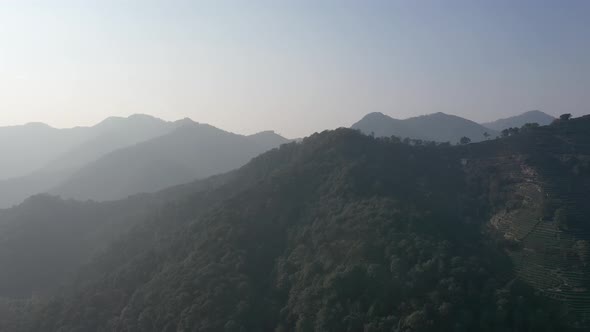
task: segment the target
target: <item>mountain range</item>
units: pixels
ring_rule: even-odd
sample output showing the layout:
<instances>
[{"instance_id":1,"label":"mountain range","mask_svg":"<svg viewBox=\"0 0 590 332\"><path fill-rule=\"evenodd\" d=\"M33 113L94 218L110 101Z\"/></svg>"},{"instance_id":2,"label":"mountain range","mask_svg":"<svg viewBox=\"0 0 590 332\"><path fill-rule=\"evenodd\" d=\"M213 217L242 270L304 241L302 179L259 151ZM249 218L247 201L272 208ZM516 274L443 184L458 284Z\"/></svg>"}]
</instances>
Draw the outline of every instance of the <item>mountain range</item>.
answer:
<instances>
[{"instance_id":1,"label":"mountain range","mask_svg":"<svg viewBox=\"0 0 590 332\"><path fill-rule=\"evenodd\" d=\"M232 170L245 164L253 157L290 141L272 132L265 132L249 136L233 134L205 124L187 123L169 134L122 149L117 150L87 165L73 174L67 179L48 192L67 198L88 199L101 201L119 199L136 193L153 192L172 186L189 182Z\"/></svg>"},{"instance_id":2,"label":"mountain range","mask_svg":"<svg viewBox=\"0 0 590 332\"><path fill-rule=\"evenodd\" d=\"M381 113L370 113L364 117L357 123L353 124L351 128L360 130L361 132L374 135L378 137L385 137L396 136L402 138L420 139L429 141L458 143L462 136L468 137L474 142L482 141L487 138L484 134L486 133L493 137L497 136L498 132L485 127L472 121L460 117L442 113L438 113L410 118L402 120L395 119Z\"/></svg>"},{"instance_id":3,"label":"mountain range","mask_svg":"<svg viewBox=\"0 0 590 332\"><path fill-rule=\"evenodd\" d=\"M428 141L458 143L462 137L467 137L472 142L477 142L497 137L503 129L514 127L520 127L527 123L537 123L541 125L546 125L552 122L554 118L540 111L531 111L512 117L498 120L494 122L480 124L460 117L443 113L436 113L399 120L378 112L368 114L359 121L352 125L351 128L360 130L361 132L379 137L389 137L394 136L402 138L418 139Z\"/></svg>"},{"instance_id":4,"label":"mountain range","mask_svg":"<svg viewBox=\"0 0 590 332\"><path fill-rule=\"evenodd\" d=\"M109 152L124 147L162 135L174 129L176 124L145 115L137 114L127 118L111 117L92 127L79 127L64 129L57 129L41 123L32 123L20 126L0 127L0 152L6 157L6 161L0 165L0 180L16 178L28 175L35 172L46 171L66 170L82 166L86 163L97 159Z\"/></svg>"},{"instance_id":5,"label":"mountain range","mask_svg":"<svg viewBox=\"0 0 590 332\"><path fill-rule=\"evenodd\" d=\"M92 127L79 127L68 129L56 129L43 124L35 123L22 126L0 127L0 151L7 161L0 166L0 207L8 207L21 202L31 195L46 192L76 199L113 200L143 192L154 192L167 187L231 170L244 164L251 158L267 150L289 141L270 131L248 136L238 135L187 119L169 122L146 115L136 114L127 118L111 117ZM553 117L538 111L530 111L517 116L481 125L461 117L438 113L401 120L394 119L381 113L370 113L351 127L365 133L387 137L394 136L419 140L458 143L462 137L468 137L472 142L476 142L497 137L502 129L521 126L526 123L536 122L542 125L552 122Z\"/></svg>"},{"instance_id":6,"label":"mountain range","mask_svg":"<svg viewBox=\"0 0 590 332\"><path fill-rule=\"evenodd\" d=\"M497 131L501 131L508 128L519 128L528 123L536 123L542 126L547 125L554 121L555 117L549 115L543 112L536 110L532 110L534 111L529 111L516 116L500 119L492 122L482 123L483 126Z\"/></svg>"},{"instance_id":7,"label":"mountain range","mask_svg":"<svg viewBox=\"0 0 590 332\"><path fill-rule=\"evenodd\" d=\"M536 128L508 137L468 145L412 145L388 138L366 136L345 128L319 133L262 154L237 170L155 193L136 195L116 202L78 202L45 195L32 197L16 208L0 211L0 267L0 295L21 298L0 301L0 331L333 331L452 331L461 330L563 331L586 326L585 312L590 307L589 230L585 219L590 213L586 200L590 192L590 116ZM34 302L25 299L35 293Z\"/></svg>"},{"instance_id":8,"label":"mountain range","mask_svg":"<svg viewBox=\"0 0 590 332\"><path fill-rule=\"evenodd\" d=\"M248 136L237 135L206 125L196 123L189 119L168 122L145 115L134 115L127 118L109 118L93 127L82 127L71 129L55 129L47 126L35 125L32 132L30 126L0 128L0 136L7 135L19 142L19 137L29 135L26 154L44 153L43 158L22 156L23 142L2 152L23 170L32 170L28 175L0 180L0 207L7 207L21 202L31 195L44 192L55 193L67 198L105 200L119 199L135 193L152 192L174 185L209 176L239 167L255 156L289 141L270 131ZM59 138L59 148L52 148L52 141L48 142L50 149L44 149L42 144L48 135Z\"/></svg>"}]
</instances>

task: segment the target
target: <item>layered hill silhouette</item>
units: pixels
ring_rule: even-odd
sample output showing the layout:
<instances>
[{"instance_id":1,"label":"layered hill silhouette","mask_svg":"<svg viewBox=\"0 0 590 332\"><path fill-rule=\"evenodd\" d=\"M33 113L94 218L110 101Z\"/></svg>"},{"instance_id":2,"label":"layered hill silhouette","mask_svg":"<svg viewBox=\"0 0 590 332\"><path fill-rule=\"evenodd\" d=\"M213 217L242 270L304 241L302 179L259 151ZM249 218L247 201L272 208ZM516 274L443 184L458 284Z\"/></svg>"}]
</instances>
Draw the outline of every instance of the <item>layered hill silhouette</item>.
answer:
<instances>
[{"instance_id":1,"label":"layered hill silhouette","mask_svg":"<svg viewBox=\"0 0 590 332\"><path fill-rule=\"evenodd\" d=\"M70 176L58 186L49 191L65 198L101 200L113 200L123 198L136 193L154 192L172 186L230 171L243 165L257 155L288 142L288 140L272 132L268 132L247 136L230 133L205 124L200 124L189 121L169 134L123 149L115 151L89 164Z\"/></svg>"},{"instance_id":2,"label":"layered hill silhouette","mask_svg":"<svg viewBox=\"0 0 590 332\"><path fill-rule=\"evenodd\" d=\"M0 321L0 331L349 331L564 330L569 326L584 326L590 303L588 266L590 231L585 219L590 213L586 200L590 192L590 116L537 128L505 138L461 146L412 146L393 139L367 136L350 129L327 131L262 154L237 171L169 189L156 194L134 196L122 201L103 203L65 201L42 196L0 213L0 225L13 237L0 237L0 266L10 266L8 262L24 262L17 268L40 276L54 260L65 271L79 270L75 281L65 282L59 293L48 300L2 302L0 316L13 318ZM70 239L51 231L34 252L23 250L20 239L37 237L35 228L48 221L76 231ZM52 241L59 241L70 250L83 244L85 256L63 261L61 252L50 250ZM81 269L79 267L97 247L107 248ZM20 274L0 269L7 283ZM119 235L101 235L119 224ZM36 264L35 254L43 255L45 267ZM37 287L50 294L52 284ZM69 279L56 274L54 281Z\"/></svg>"},{"instance_id":3,"label":"layered hill silhouette","mask_svg":"<svg viewBox=\"0 0 590 332\"><path fill-rule=\"evenodd\" d=\"M492 122L482 123L482 126L492 129L492 130L501 131L508 128L519 128L528 123L536 123L542 126L549 124L556 119L554 117L538 110L534 110L523 113L519 115L497 120Z\"/></svg>"},{"instance_id":4,"label":"layered hill silhouette","mask_svg":"<svg viewBox=\"0 0 590 332\"><path fill-rule=\"evenodd\" d=\"M113 151L140 143L166 134L181 126L182 121L168 122L151 116L140 114L135 114L127 118L117 117L112 117L108 118L96 125L87 129L89 138L54 159L42 168L45 171L64 170L70 170L79 168Z\"/></svg>"},{"instance_id":5,"label":"layered hill silhouette","mask_svg":"<svg viewBox=\"0 0 590 332\"><path fill-rule=\"evenodd\" d=\"M80 142L87 138L87 134L81 129L75 129L59 130L40 123L32 123L21 126L0 127L0 153L2 153L2 163L0 163L0 180L21 177L40 169L45 165L66 152Z\"/></svg>"},{"instance_id":6,"label":"layered hill silhouette","mask_svg":"<svg viewBox=\"0 0 590 332\"><path fill-rule=\"evenodd\" d=\"M458 143L462 137L467 137L473 142L477 142L485 140L489 137L495 137L500 134L496 131L469 120L456 116L443 113L437 113L400 120L378 112L368 114L350 128L357 129L366 134L374 135L377 137L388 137L395 136L401 138L406 138L440 142Z\"/></svg>"},{"instance_id":7,"label":"layered hill silhouette","mask_svg":"<svg viewBox=\"0 0 590 332\"><path fill-rule=\"evenodd\" d=\"M0 166L0 179L12 179L27 176L31 173L69 170L83 165L98 158L111 151L162 135L175 128L174 123L168 122L146 115L133 115L127 118L111 117L92 127L79 127L64 129L57 129L41 123L33 123L21 126L0 127L0 151L5 159Z\"/></svg>"},{"instance_id":8,"label":"layered hill silhouette","mask_svg":"<svg viewBox=\"0 0 590 332\"><path fill-rule=\"evenodd\" d=\"M41 127L62 139L60 149L56 149L41 160L31 161L26 168L36 170L24 176L0 180L0 207L8 207L21 202L31 195L48 192L62 195L68 198L106 200L119 199L135 193L156 191L167 187L224 172L241 166L255 156L288 141L272 132L264 132L246 137L229 133L210 126L198 124L189 119L168 122L145 115L135 115L128 118L109 118L94 127L67 129L55 129L45 126ZM31 153L43 153L44 148L39 141L37 146L30 147ZM16 155L12 158L21 163L25 162L22 156ZM44 140L35 134L31 134L30 142L34 138Z\"/></svg>"}]
</instances>

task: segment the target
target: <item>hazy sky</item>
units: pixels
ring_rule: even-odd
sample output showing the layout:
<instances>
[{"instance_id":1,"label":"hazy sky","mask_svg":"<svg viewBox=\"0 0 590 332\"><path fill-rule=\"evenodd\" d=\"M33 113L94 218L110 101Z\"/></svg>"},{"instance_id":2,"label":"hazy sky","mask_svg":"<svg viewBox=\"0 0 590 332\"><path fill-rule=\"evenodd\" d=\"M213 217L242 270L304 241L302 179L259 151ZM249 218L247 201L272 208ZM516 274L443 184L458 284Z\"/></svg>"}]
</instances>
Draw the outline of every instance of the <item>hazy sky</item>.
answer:
<instances>
[{"instance_id":1,"label":"hazy sky","mask_svg":"<svg viewBox=\"0 0 590 332\"><path fill-rule=\"evenodd\" d=\"M534 109L556 114L568 112L579 115L590 112L590 1L581 0L529 1L520 0L352 1L295 0L291 1L194 1L150 0L52 1L0 0L0 125L19 124L34 121L45 122L57 127L93 124L108 116L145 113L171 120L187 117L239 133L273 129L288 137L302 136L318 130L350 125L368 112L379 111L400 118L441 111L483 121Z\"/></svg>"}]
</instances>

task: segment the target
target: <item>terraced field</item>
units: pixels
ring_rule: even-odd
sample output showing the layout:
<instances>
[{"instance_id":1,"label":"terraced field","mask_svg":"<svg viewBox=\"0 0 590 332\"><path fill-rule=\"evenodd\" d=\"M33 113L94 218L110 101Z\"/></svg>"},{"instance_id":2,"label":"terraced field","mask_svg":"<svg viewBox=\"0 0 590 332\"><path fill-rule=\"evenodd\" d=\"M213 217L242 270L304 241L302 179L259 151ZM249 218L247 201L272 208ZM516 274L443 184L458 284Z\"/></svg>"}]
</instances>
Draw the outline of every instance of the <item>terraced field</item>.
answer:
<instances>
[{"instance_id":1,"label":"terraced field","mask_svg":"<svg viewBox=\"0 0 590 332\"><path fill-rule=\"evenodd\" d=\"M508 241L513 244L508 252L514 264L515 276L533 287L537 292L564 304L564 315L574 316L574 320L586 328L590 326L590 229L589 225L590 207L590 180L588 175L589 153L588 134L575 137L568 136L567 132L562 136L544 138L541 134L537 136L530 153L525 156L514 154L497 158L495 166L505 174L503 191L512 193L504 207L496 210L489 224L490 228L500 234Z\"/></svg>"}]
</instances>

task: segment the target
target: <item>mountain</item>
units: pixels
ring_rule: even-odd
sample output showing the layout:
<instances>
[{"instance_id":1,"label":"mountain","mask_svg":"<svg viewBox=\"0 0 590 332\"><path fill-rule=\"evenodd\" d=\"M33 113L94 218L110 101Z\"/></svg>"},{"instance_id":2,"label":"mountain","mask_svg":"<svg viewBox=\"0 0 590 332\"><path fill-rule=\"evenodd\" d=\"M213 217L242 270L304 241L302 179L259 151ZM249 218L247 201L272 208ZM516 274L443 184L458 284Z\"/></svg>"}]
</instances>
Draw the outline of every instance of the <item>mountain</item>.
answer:
<instances>
[{"instance_id":1,"label":"mountain","mask_svg":"<svg viewBox=\"0 0 590 332\"><path fill-rule=\"evenodd\" d=\"M288 140L272 132L265 132L249 136L233 134L205 124L184 121L179 127L170 133L129 147L112 152L80 169L49 192L67 198L101 200L117 200L137 193L154 192L172 186L226 172L244 165L252 158L259 154L288 142Z\"/></svg>"},{"instance_id":2,"label":"mountain","mask_svg":"<svg viewBox=\"0 0 590 332\"><path fill-rule=\"evenodd\" d=\"M498 137L498 132L482 126L472 121L456 116L443 113L437 113L400 120L392 118L382 113L375 112L368 114L350 128L357 129L366 134L373 134L377 137L387 137L396 136L402 138L418 139L430 141L457 143L464 136L470 138L472 142L482 141L486 139L485 132L491 137Z\"/></svg>"},{"instance_id":3,"label":"mountain","mask_svg":"<svg viewBox=\"0 0 590 332\"><path fill-rule=\"evenodd\" d=\"M0 136L7 140L0 140L0 151L6 156L6 162L0 165L0 207L7 207L22 202L25 198L38 193L45 192L58 185L76 171L88 163L96 160L110 152L169 133L179 126L181 122L168 122L146 115L133 115L127 118L111 117L92 127L78 127L70 129L57 129L41 124L32 124L21 126L0 128ZM4 147L2 142L7 143Z\"/></svg>"},{"instance_id":4,"label":"mountain","mask_svg":"<svg viewBox=\"0 0 590 332\"><path fill-rule=\"evenodd\" d=\"M590 304L588 258L590 254L587 198L590 193L590 116L533 129L501 139L460 146L414 146L386 138L374 138L349 129L323 132L262 154L238 170L203 181L168 189L155 195L139 195L132 199L149 207L127 230L120 234L50 300L0 302L0 318L0 331L441 331L567 331L570 327L587 328L586 312ZM7 262L29 261L30 268L44 270L33 256L44 251L27 252L26 243L35 244L36 224L51 221L65 226L104 218L90 216L97 211L118 214L109 204L126 207L131 199L106 203L60 201L32 202L35 208L26 205L0 212L0 225L16 236L10 242L0 242L0 273L8 274ZM57 214L54 204L65 206L54 220L42 216ZM70 236L64 244L83 242ZM83 204L101 207L82 211ZM32 224L20 215L37 217ZM153 204L156 196L169 200ZM50 239L62 232L47 232Z\"/></svg>"},{"instance_id":5,"label":"mountain","mask_svg":"<svg viewBox=\"0 0 590 332\"><path fill-rule=\"evenodd\" d=\"M38 171L26 176L2 180L0 180L0 208L5 208L20 204L27 198L33 195L45 192L59 184L70 176L71 170L66 170L62 171L54 171L50 172Z\"/></svg>"},{"instance_id":6,"label":"mountain","mask_svg":"<svg viewBox=\"0 0 590 332\"><path fill-rule=\"evenodd\" d=\"M224 175L167 189L159 193L136 195L120 201L99 203L90 201L84 202L63 199L45 194L32 196L19 205L9 209L0 210L0 266L5 267L0 270L0 297L18 298L43 297L58 291L60 286L72 278L77 270L90 261L92 256L105 249L114 241L141 222L167 209L171 203L220 185L232 177Z\"/></svg>"},{"instance_id":7,"label":"mountain","mask_svg":"<svg viewBox=\"0 0 590 332\"><path fill-rule=\"evenodd\" d=\"M501 132L504 129L515 127L518 128L522 127L525 123L537 123L542 126L550 124L556 118L543 112L536 110L532 110L534 111L529 111L516 116L506 118L497 120L492 122L482 123L482 126Z\"/></svg>"},{"instance_id":8,"label":"mountain","mask_svg":"<svg viewBox=\"0 0 590 332\"><path fill-rule=\"evenodd\" d=\"M0 247L5 250L0 255L0 261L3 267L0 273L0 294L5 297L28 298L32 296L41 296L49 294L51 290L55 289L80 267L81 262L87 261L91 255L105 246L113 240L112 234L120 235L131 227L137 216L144 216L141 211L150 212L149 206L140 201L138 208L132 201L126 201L124 205L119 204L101 205L91 202L81 203L73 201L63 201L56 197L38 195L30 198L18 206L5 211L0 210Z\"/></svg>"},{"instance_id":9,"label":"mountain","mask_svg":"<svg viewBox=\"0 0 590 332\"><path fill-rule=\"evenodd\" d=\"M0 127L0 153L2 156L2 163L0 163L0 180L21 177L38 170L51 161L75 146L81 141L87 140L88 136L82 129L68 129L62 130L53 128L47 125L39 123L32 123L21 126Z\"/></svg>"},{"instance_id":10,"label":"mountain","mask_svg":"<svg viewBox=\"0 0 590 332\"><path fill-rule=\"evenodd\" d=\"M92 127L79 127L63 129L57 129L41 123L32 123L20 126L0 127L0 152L6 160L0 165L0 180L11 179L27 176L36 172L44 173L74 169L94 160L111 151L162 135L174 129L177 125L146 115L136 114L127 118L111 117Z\"/></svg>"},{"instance_id":11,"label":"mountain","mask_svg":"<svg viewBox=\"0 0 590 332\"><path fill-rule=\"evenodd\" d=\"M42 125L34 125L60 137L59 152L54 151L35 162L28 169L37 169L23 176L0 180L0 208L18 204L28 197L40 193L51 192L68 198L106 200L120 199L139 192L154 192L167 187L224 172L240 166L256 155L290 141L270 131L247 136L234 135L206 125L199 125L189 119L167 122L150 116L138 114L127 118L111 117L92 127L82 127L58 130ZM35 144L30 146L28 152L44 154L43 140L31 139ZM40 135L30 134L34 138ZM14 130L22 134L22 130Z\"/></svg>"},{"instance_id":12,"label":"mountain","mask_svg":"<svg viewBox=\"0 0 590 332\"><path fill-rule=\"evenodd\" d=\"M140 114L135 114L127 118L117 117L111 117L94 126L85 129L89 138L74 147L56 158L43 167L44 171L74 170L94 161L107 154L113 151L126 147L169 133L179 126L176 122L168 122L148 115Z\"/></svg>"}]
</instances>

